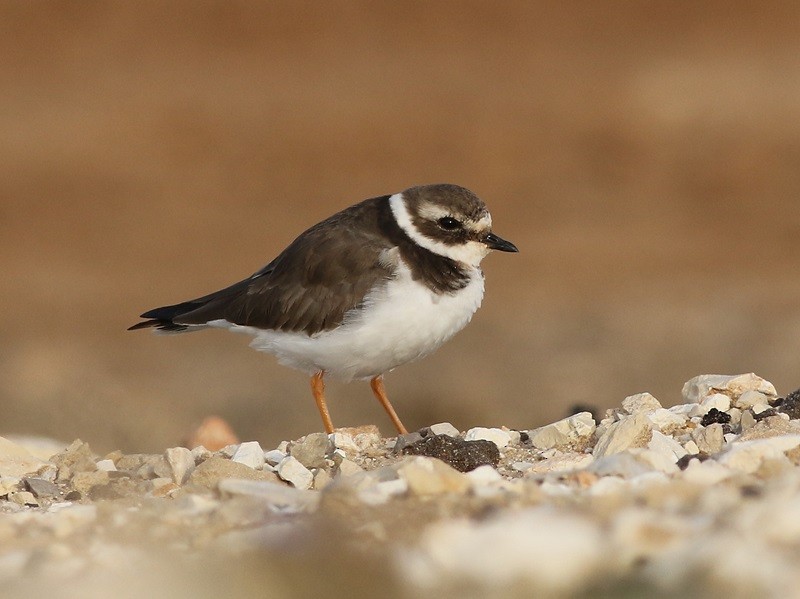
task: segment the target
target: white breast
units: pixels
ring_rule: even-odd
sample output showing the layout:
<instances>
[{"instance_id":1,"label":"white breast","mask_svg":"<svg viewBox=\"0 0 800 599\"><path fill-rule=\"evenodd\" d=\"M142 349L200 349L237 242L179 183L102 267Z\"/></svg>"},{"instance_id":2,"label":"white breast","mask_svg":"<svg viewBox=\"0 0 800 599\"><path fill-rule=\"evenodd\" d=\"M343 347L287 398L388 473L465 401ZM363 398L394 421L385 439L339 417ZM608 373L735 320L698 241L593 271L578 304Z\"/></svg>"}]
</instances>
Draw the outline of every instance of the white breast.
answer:
<instances>
[{"instance_id":1,"label":"white breast","mask_svg":"<svg viewBox=\"0 0 800 599\"><path fill-rule=\"evenodd\" d=\"M423 357L436 349L464 327L481 304L484 291L483 273L477 268L471 268L468 286L453 293L437 294L411 278L410 270L401 263L398 267L397 276L367 297L363 308L349 313L340 327L310 337L303 333L290 333L260 329L232 324L226 321L215 321L208 324L255 335L250 347L276 355L280 363L312 373L321 370L337 378L345 380L370 378L389 371L400 365Z\"/></svg>"}]
</instances>

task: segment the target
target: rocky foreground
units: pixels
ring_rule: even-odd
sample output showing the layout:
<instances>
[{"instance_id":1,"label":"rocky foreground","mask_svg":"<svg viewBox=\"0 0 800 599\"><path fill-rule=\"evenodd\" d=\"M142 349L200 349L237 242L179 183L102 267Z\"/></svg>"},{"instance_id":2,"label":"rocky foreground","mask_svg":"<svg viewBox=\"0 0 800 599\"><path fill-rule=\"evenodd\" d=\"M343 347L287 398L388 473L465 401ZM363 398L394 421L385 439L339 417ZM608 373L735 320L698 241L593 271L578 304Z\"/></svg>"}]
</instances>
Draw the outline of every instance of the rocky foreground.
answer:
<instances>
[{"instance_id":1,"label":"rocky foreground","mask_svg":"<svg viewBox=\"0 0 800 599\"><path fill-rule=\"evenodd\" d=\"M245 442L218 450L171 448L160 455L114 453L98 457L80 440L54 454L40 443L0 439L0 589L9 596L124 597L355 596L403 597L425 595L471 597L547 596L626 597L791 597L800 594L800 392L780 398L772 384L752 374L733 376L703 375L684 385L682 404L667 408L647 392L629 397L597 423L587 411L532 431L476 427L463 434L444 422L400 438L382 438L373 426L312 434L265 451L257 442Z\"/></svg>"}]
</instances>

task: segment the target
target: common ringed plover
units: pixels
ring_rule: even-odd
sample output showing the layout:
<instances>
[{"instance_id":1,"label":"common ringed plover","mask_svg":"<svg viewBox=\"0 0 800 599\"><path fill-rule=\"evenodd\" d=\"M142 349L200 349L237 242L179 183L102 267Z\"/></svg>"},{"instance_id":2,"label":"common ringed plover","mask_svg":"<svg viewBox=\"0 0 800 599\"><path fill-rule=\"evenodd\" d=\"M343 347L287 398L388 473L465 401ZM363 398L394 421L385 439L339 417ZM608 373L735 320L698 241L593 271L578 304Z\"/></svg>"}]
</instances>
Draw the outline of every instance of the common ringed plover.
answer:
<instances>
[{"instance_id":1,"label":"common ringed plover","mask_svg":"<svg viewBox=\"0 0 800 599\"><path fill-rule=\"evenodd\" d=\"M407 431L389 401L383 385L383 375L398 366L430 354L464 327L481 304L485 282L479 264L491 249L517 253L516 245L492 233L492 219L484 203L472 191L450 183L412 187L402 192L362 201L333 215L305 231L266 266L240 282L200 298L147 311L140 316L146 319L128 330L152 327L162 333L178 333L212 327L252 334L251 348L274 354L280 363L310 373L311 388L327 433L334 430L326 403L323 378L326 374L346 381L369 378L372 390L401 435Z\"/></svg>"}]
</instances>

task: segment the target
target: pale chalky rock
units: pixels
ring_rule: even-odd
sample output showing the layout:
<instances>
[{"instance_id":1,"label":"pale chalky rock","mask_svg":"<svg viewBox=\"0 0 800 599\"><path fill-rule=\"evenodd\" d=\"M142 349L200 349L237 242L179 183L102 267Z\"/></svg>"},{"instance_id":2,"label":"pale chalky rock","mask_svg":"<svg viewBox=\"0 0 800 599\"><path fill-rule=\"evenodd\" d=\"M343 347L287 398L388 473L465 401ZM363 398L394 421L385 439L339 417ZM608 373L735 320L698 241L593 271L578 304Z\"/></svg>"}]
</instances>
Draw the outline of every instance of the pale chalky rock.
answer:
<instances>
[{"instance_id":1,"label":"pale chalky rock","mask_svg":"<svg viewBox=\"0 0 800 599\"><path fill-rule=\"evenodd\" d=\"M737 473L734 470L714 460L708 460L702 461L694 459L689 461L688 465L682 473L682 478L687 481L693 483L706 486L712 486L727 479Z\"/></svg>"},{"instance_id":2,"label":"pale chalky rock","mask_svg":"<svg viewBox=\"0 0 800 599\"><path fill-rule=\"evenodd\" d=\"M658 431L653 431L651 439L647 446L648 449L662 455L673 463L675 463L687 453L683 446L672 437L665 435Z\"/></svg>"},{"instance_id":3,"label":"pale chalky rock","mask_svg":"<svg viewBox=\"0 0 800 599\"><path fill-rule=\"evenodd\" d=\"M466 476L440 460L421 456L406 457L396 468L399 477L405 480L411 493L419 496L452 493L460 494L466 492L470 486L470 481Z\"/></svg>"},{"instance_id":4,"label":"pale chalky rock","mask_svg":"<svg viewBox=\"0 0 800 599\"><path fill-rule=\"evenodd\" d=\"M333 449L333 445L328 435L320 432L307 435L303 440L292 444L290 450L290 454L303 464L306 468L319 468L325 466L326 461L326 457Z\"/></svg>"},{"instance_id":5,"label":"pale chalky rock","mask_svg":"<svg viewBox=\"0 0 800 599\"><path fill-rule=\"evenodd\" d=\"M33 473L47 464L47 462L33 455L23 447L3 437L0 437L0 476L22 477L26 474Z\"/></svg>"},{"instance_id":6,"label":"pale chalky rock","mask_svg":"<svg viewBox=\"0 0 800 599\"><path fill-rule=\"evenodd\" d=\"M590 454L571 452L549 458L543 460L532 464L526 469L526 474L539 474L559 472L566 472L583 469L589 466L594 460L594 456Z\"/></svg>"},{"instance_id":7,"label":"pale chalky rock","mask_svg":"<svg viewBox=\"0 0 800 599\"><path fill-rule=\"evenodd\" d=\"M722 425L717 423L704 427L698 428L692 431L691 436L695 442L700 452L710 455L715 454L722 450L724 443L724 433Z\"/></svg>"},{"instance_id":8,"label":"pale chalky rock","mask_svg":"<svg viewBox=\"0 0 800 599\"><path fill-rule=\"evenodd\" d=\"M189 476L189 482L204 487L211 489L216 489L221 480L229 478L272 481L276 481L277 477L274 473L255 470L247 466L218 456L214 456L206 460L200 464L193 470Z\"/></svg>"},{"instance_id":9,"label":"pale chalky rock","mask_svg":"<svg viewBox=\"0 0 800 599\"><path fill-rule=\"evenodd\" d=\"M266 463L274 466L281 462L286 456L287 454L283 451L276 449L275 449L265 452L265 461Z\"/></svg>"},{"instance_id":10,"label":"pale chalky rock","mask_svg":"<svg viewBox=\"0 0 800 599\"><path fill-rule=\"evenodd\" d=\"M731 399L726 395L719 393L714 393L704 398L696 405L690 413L691 416L702 416L708 413L712 409L716 409L721 412L726 412L731 406Z\"/></svg>"},{"instance_id":11,"label":"pale chalky rock","mask_svg":"<svg viewBox=\"0 0 800 599\"><path fill-rule=\"evenodd\" d=\"M752 373L737 375L701 375L687 381L683 388L682 395L688 403L699 403L708 395L719 392L735 399L739 397L748 390L754 390L771 397L776 397L777 393L773 384Z\"/></svg>"},{"instance_id":12,"label":"pale chalky rock","mask_svg":"<svg viewBox=\"0 0 800 599\"><path fill-rule=\"evenodd\" d=\"M732 402L734 406L740 409L754 408L757 406L765 406L769 409L769 401L775 398L758 391L752 390L747 390Z\"/></svg>"},{"instance_id":13,"label":"pale chalky rock","mask_svg":"<svg viewBox=\"0 0 800 599\"><path fill-rule=\"evenodd\" d=\"M548 507L536 507L523 510L502 511L497 517L476 521L465 519L442 520L431 525L423 532L417 549L402 552L399 567L415 583L425 589L453 588L453 584L467 585L471 596L503 596L495 591L499 588L526 588L529 592L524 596L551 595L569 595L599 575L603 557L603 535L598 525L576 514L567 514ZM503 585L519 584L524 581L525 587L507 587Z\"/></svg>"},{"instance_id":14,"label":"pale chalky rock","mask_svg":"<svg viewBox=\"0 0 800 599\"><path fill-rule=\"evenodd\" d=\"M357 490L357 494L358 498L362 503L373 506L385 504L394 497L402 496L408 492L409 486L406 480L402 478L396 478L394 479L379 481L374 484L362 487Z\"/></svg>"},{"instance_id":15,"label":"pale chalky rock","mask_svg":"<svg viewBox=\"0 0 800 599\"><path fill-rule=\"evenodd\" d=\"M337 431L328 435L334 447L351 453L358 453L360 449L351 436L345 433Z\"/></svg>"},{"instance_id":16,"label":"pale chalky rock","mask_svg":"<svg viewBox=\"0 0 800 599\"><path fill-rule=\"evenodd\" d=\"M277 473L280 478L292 484L295 488L303 490L310 488L313 483L313 474L295 458L291 456L288 456L277 465Z\"/></svg>"},{"instance_id":17,"label":"pale chalky rock","mask_svg":"<svg viewBox=\"0 0 800 599\"><path fill-rule=\"evenodd\" d=\"M219 490L230 495L238 495L254 497L265 501L274 512L289 513L312 512L317 508L320 495L316 492L289 487L284 484L265 481L234 479L226 479L219 482Z\"/></svg>"},{"instance_id":18,"label":"pale chalky rock","mask_svg":"<svg viewBox=\"0 0 800 599\"><path fill-rule=\"evenodd\" d=\"M165 458L171 470L171 477L172 481L179 485L183 485L188 479L195 466L194 456L189 448L181 447L168 448L165 452Z\"/></svg>"},{"instance_id":19,"label":"pale chalky rock","mask_svg":"<svg viewBox=\"0 0 800 599\"><path fill-rule=\"evenodd\" d=\"M596 424L590 412L580 412L569 417L528 432L531 444L538 449L544 450L559 447L564 447L580 443L589 440L596 430Z\"/></svg>"},{"instance_id":20,"label":"pale chalky rock","mask_svg":"<svg viewBox=\"0 0 800 599\"><path fill-rule=\"evenodd\" d=\"M342 476L353 476L362 473L363 469L357 464L351 460L347 459L342 459L338 464L337 473Z\"/></svg>"},{"instance_id":21,"label":"pale chalky rock","mask_svg":"<svg viewBox=\"0 0 800 599\"><path fill-rule=\"evenodd\" d=\"M648 418L656 429L664 433L670 433L686 425L688 419L687 415L679 414L663 408L660 408L647 413Z\"/></svg>"},{"instance_id":22,"label":"pale chalky rock","mask_svg":"<svg viewBox=\"0 0 800 599\"><path fill-rule=\"evenodd\" d=\"M509 445L511 441L511 436L508 432L498 428L492 428L476 427L467 431L465 435L465 441L485 440L493 442L497 447L501 449Z\"/></svg>"},{"instance_id":23,"label":"pale chalky rock","mask_svg":"<svg viewBox=\"0 0 800 599\"><path fill-rule=\"evenodd\" d=\"M595 445L593 454L596 458L611 455L633 447L645 447L650 442L652 435L652 424L645 413L639 413L608 426Z\"/></svg>"},{"instance_id":24,"label":"pale chalky rock","mask_svg":"<svg viewBox=\"0 0 800 599\"><path fill-rule=\"evenodd\" d=\"M728 446L727 450L720 455L718 459L719 463L730 468L747 473L753 473L759 468L765 459L785 458L785 452L800 446L800 435L784 435L748 441L740 441Z\"/></svg>"},{"instance_id":25,"label":"pale chalky rock","mask_svg":"<svg viewBox=\"0 0 800 599\"><path fill-rule=\"evenodd\" d=\"M240 463L256 470L260 470L264 467L265 461L264 452L260 445L257 441L242 442L234 452L231 458L232 462Z\"/></svg>"},{"instance_id":26,"label":"pale chalky rock","mask_svg":"<svg viewBox=\"0 0 800 599\"><path fill-rule=\"evenodd\" d=\"M635 414L639 412L648 412L662 408L661 404L653 395L645 392L626 397L622 402L622 407L630 414Z\"/></svg>"},{"instance_id":27,"label":"pale chalky rock","mask_svg":"<svg viewBox=\"0 0 800 599\"><path fill-rule=\"evenodd\" d=\"M587 470L601 477L618 476L629 479L654 470L654 467L651 461L629 451L624 451L596 459L587 467Z\"/></svg>"},{"instance_id":28,"label":"pale chalky rock","mask_svg":"<svg viewBox=\"0 0 800 599\"><path fill-rule=\"evenodd\" d=\"M459 430L450 423L445 422L443 423L438 423L430 426L429 429L433 435L446 435L452 437L458 437L460 433Z\"/></svg>"},{"instance_id":29,"label":"pale chalky rock","mask_svg":"<svg viewBox=\"0 0 800 599\"><path fill-rule=\"evenodd\" d=\"M96 464L98 470L110 472L117 470L115 463L110 459L102 459L104 460L99 460Z\"/></svg>"}]
</instances>

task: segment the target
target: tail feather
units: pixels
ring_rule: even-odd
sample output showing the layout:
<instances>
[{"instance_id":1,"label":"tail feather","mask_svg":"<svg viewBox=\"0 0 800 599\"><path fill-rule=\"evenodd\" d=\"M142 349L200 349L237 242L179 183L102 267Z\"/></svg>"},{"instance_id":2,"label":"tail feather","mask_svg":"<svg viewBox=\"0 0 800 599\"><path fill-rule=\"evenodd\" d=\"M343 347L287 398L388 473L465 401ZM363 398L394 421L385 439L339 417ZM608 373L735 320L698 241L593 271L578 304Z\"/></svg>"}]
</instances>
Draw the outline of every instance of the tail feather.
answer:
<instances>
[{"instance_id":1,"label":"tail feather","mask_svg":"<svg viewBox=\"0 0 800 599\"><path fill-rule=\"evenodd\" d=\"M140 315L141 318L149 319L131 326L126 330L136 330L154 327L159 331L170 333L176 333L188 330L191 326L174 322L175 318L192 311L204 304L204 302L194 301L190 301L173 305L160 307L148 311Z\"/></svg>"}]
</instances>

